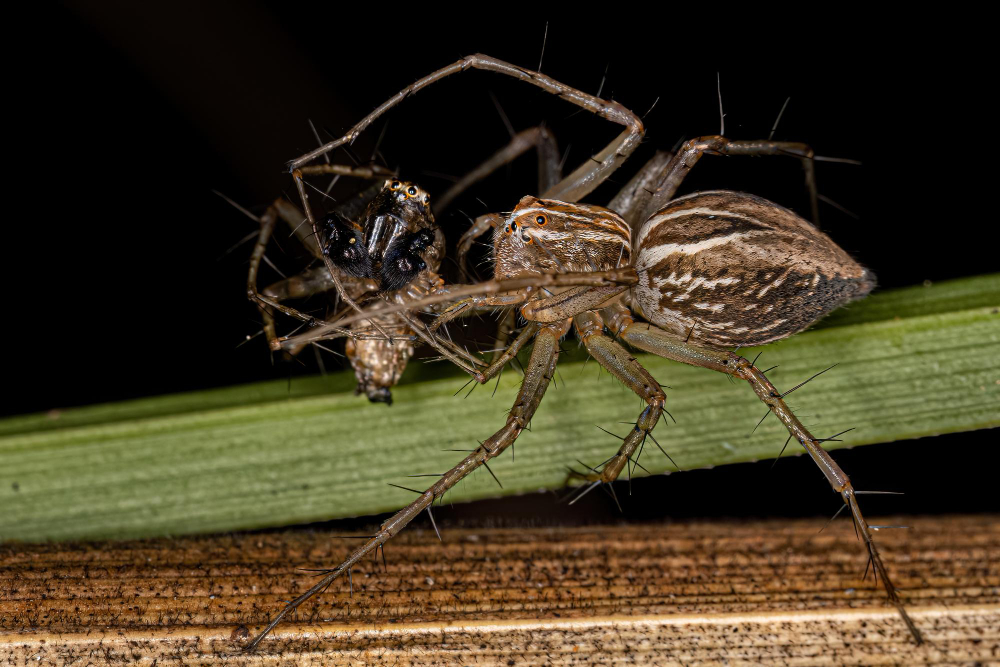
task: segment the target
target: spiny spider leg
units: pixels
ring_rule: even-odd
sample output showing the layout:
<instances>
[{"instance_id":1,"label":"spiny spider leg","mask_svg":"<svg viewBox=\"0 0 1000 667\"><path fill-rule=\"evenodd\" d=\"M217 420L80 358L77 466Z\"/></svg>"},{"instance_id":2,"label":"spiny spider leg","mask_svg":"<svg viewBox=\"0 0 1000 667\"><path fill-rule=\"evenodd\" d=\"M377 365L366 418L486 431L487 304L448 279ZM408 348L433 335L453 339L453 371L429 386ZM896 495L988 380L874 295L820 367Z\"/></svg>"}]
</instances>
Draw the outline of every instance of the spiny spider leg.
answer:
<instances>
[{"instance_id":1,"label":"spiny spider leg","mask_svg":"<svg viewBox=\"0 0 1000 667\"><path fill-rule=\"evenodd\" d=\"M617 478L635 451L645 440L647 436L655 427L663 410L666 396L656 381L627 350L604 333L604 322L598 313L589 311L574 316L574 324L578 337L584 344L589 354L603 367L616 377L648 404L636 421L634 427L625 437L617 455L605 463L595 477L586 476L589 480L609 483Z\"/></svg>"},{"instance_id":2,"label":"spiny spider leg","mask_svg":"<svg viewBox=\"0 0 1000 667\"><path fill-rule=\"evenodd\" d=\"M261 294L257 287L257 275L267 245L273 232L278 216L282 214L279 207L271 205L260 219L261 228L251 256L247 282L247 295L257 304L263 319L265 335L272 350L281 349L274 327L274 321L268 309L272 308L288 316L314 326L323 324L322 320L280 303L277 299ZM330 337L379 338L382 336L339 328L331 328ZM403 337L397 335L398 339Z\"/></svg>"},{"instance_id":3,"label":"spiny spider leg","mask_svg":"<svg viewBox=\"0 0 1000 667\"><path fill-rule=\"evenodd\" d=\"M476 217L468 229L462 234L457 245L456 253L459 263L459 267L464 277L474 280L476 278L469 272L467 256L477 239L491 229L502 223L503 216L496 213L488 213Z\"/></svg>"},{"instance_id":4,"label":"spiny spider leg","mask_svg":"<svg viewBox=\"0 0 1000 667\"><path fill-rule=\"evenodd\" d=\"M277 302L290 298L302 298L336 288L338 284L328 268L324 266L286 279L268 287L261 294L254 290L251 296L262 312L265 333L272 348L295 354L303 348L303 344L281 346L284 340L276 337L270 307L315 327L318 319ZM446 209L452 200L475 182L532 147L537 147L539 154L539 188L546 188L558 179L559 168L557 151L551 133L539 127L517 134L508 145L473 171L471 175L450 188L443 201L437 202L434 208L439 212ZM475 367L485 364L449 340L435 336L428 331L426 326L402 311L393 318L409 325L412 335L393 330L393 338L410 341L420 339L435 347L441 354L475 376ZM318 242L311 231L305 232L306 215L290 204L280 200L273 205L316 259L323 259ZM302 174L334 174L365 178L382 178L395 174L384 167L349 167L331 164L322 164L300 168ZM376 293L379 287L375 281L337 274L341 287L348 287L347 298L356 299L367 293ZM353 220L363 213L364 206L374 192L337 204L335 210L346 218ZM434 292L436 274L431 273L431 278L407 285L405 297L392 296L394 301L401 302L414 295L418 298ZM345 337L366 340L379 340L381 335L366 335L366 330L355 327L349 330L338 328L311 341ZM269 239L273 225L266 225L255 255L251 259L251 282L255 285L262 249ZM396 325L391 321L372 321L374 327ZM420 285L431 288L429 292Z\"/></svg>"},{"instance_id":5,"label":"spiny spider leg","mask_svg":"<svg viewBox=\"0 0 1000 667\"><path fill-rule=\"evenodd\" d=\"M632 232L632 237L635 238L639 225L646 220L641 217L659 185L662 175L673 156L670 152L658 151L647 162L626 184L608 204L608 208L619 213L628 224Z\"/></svg>"},{"instance_id":6,"label":"spiny spider leg","mask_svg":"<svg viewBox=\"0 0 1000 667\"><path fill-rule=\"evenodd\" d=\"M361 314L353 315L320 326L310 332L289 338L282 342L282 347L308 341L308 336L319 335L328 328L340 328L357 321L407 310L414 310L456 300L462 297L474 297L464 301L460 301L452 307L475 308L494 306L507 306L520 304L547 288L582 286L605 287L625 285L633 285L638 281L633 267L623 267L604 271L570 272L562 274L547 274L500 280L491 280L473 284L448 286L441 293L428 296L405 304L390 304L371 309Z\"/></svg>"},{"instance_id":7,"label":"spiny spider leg","mask_svg":"<svg viewBox=\"0 0 1000 667\"><path fill-rule=\"evenodd\" d=\"M876 571L881 576L886 593L918 644L923 641L921 634L907 613L889 576L873 538L871 528L864 518L856 499L856 493L848 477L821 445L821 440L815 438L791 411L773 384L754 366L746 359L732 352L699 347L685 343L654 325L634 322L629 310L617 304L602 311L611 330L618 332L618 337L634 347L668 359L713 370L747 381L758 396L779 419L791 434L806 450L851 511L856 526L865 542Z\"/></svg>"},{"instance_id":8,"label":"spiny spider leg","mask_svg":"<svg viewBox=\"0 0 1000 667\"><path fill-rule=\"evenodd\" d=\"M541 327L542 325L536 322L528 322L515 339L503 349L497 351L489 367L483 371L484 376L489 379L500 372L505 365L514 359L526 343L528 343Z\"/></svg>"},{"instance_id":9,"label":"spiny spider leg","mask_svg":"<svg viewBox=\"0 0 1000 667\"><path fill-rule=\"evenodd\" d=\"M286 605L260 634L243 649L250 653L279 624L284 617L310 598L321 592L334 580L367 555L375 550L400 531L424 510L428 510L433 502L469 474L491 459L498 456L513 443L529 422L538 406L554 372L559 352L559 340L568 328L564 325L542 326L535 336L533 349L521 388L507 417L506 425L485 441L410 504L384 523L376 534L349 555L343 563L330 572L304 593Z\"/></svg>"},{"instance_id":10,"label":"spiny spider leg","mask_svg":"<svg viewBox=\"0 0 1000 667\"><path fill-rule=\"evenodd\" d=\"M519 132L513 136L508 144L463 177L437 199L434 207L435 213L448 207L459 194L495 171L532 149L537 149L538 159L539 193L545 192L560 180L559 165L560 158L555 139L550 131L543 126L537 126Z\"/></svg>"},{"instance_id":11,"label":"spiny spider leg","mask_svg":"<svg viewBox=\"0 0 1000 667\"><path fill-rule=\"evenodd\" d=\"M304 175L314 175L331 174L341 176L349 176L370 179L378 179L392 177L397 175L394 170L379 165L361 166L349 166L327 163L328 164L311 165L300 168L300 172Z\"/></svg>"},{"instance_id":12,"label":"spiny spider leg","mask_svg":"<svg viewBox=\"0 0 1000 667\"><path fill-rule=\"evenodd\" d=\"M289 165L306 215L315 235L319 238L318 224L310 206L302 169L307 163L347 143L352 143L362 131L388 110L410 95L447 76L473 68L496 72L527 82L613 122L623 125L627 128L598 154L584 163L557 185L548 191L549 196L575 201L589 193L601 183L631 154L641 141L644 131L641 120L622 105L587 94L540 73L518 67L504 61L480 53L462 59L425 77L410 85L385 102L358 123L345 135L293 160ZM359 313L363 312L359 305L345 293L329 256L323 254L323 259L344 301ZM374 327L384 334L380 326L373 322Z\"/></svg>"},{"instance_id":13,"label":"spiny spider leg","mask_svg":"<svg viewBox=\"0 0 1000 667\"><path fill-rule=\"evenodd\" d=\"M542 73L522 68L484 54L475 54L461 59L422 78L402 90L377 108L353 127L343 136L301 156L289 163L289 169L293 174L304 165L344 144L353 143L362 132L387 111L416 92L450 75L463 72L470 68L486 70L512 77L540 88L597 115L628 128L597 155L585 162L549 192L548 196L569 200L577 200L594 190L631 154L641 141L644 131L642 122L635 114L617 102L604 100L562 83Z\"/></svg>"},{"instance_id":14,"label":"spiny spider leg","mask_svg":"<svg viewBox=\"0 0 1000 667\"><path fill-rule=\"evenodd\" d=\"M334 265L328 254L323 253L322 258L324 263L336 288L338 293L345 303L359 313L364 312L354 299L347 293L340 278L340 273ZM294 171L293 176L306 216L309 221L316 239L321 238L317 222L308 204L308 199L302 174L300 171ZM392 337L376 322L372 319L371 324L383 337L391 341Z\"/></svg>"},{"instance_id":15,"label":"spiny spider leg","mask_svg":"<svg viewBox=\"0 0 1000 667\"><path fill-rule=\"evenodd\" d=\"M765 156L787 156L800 158L805 174L806 187L809 194L812 220L815 225L819 223L818 200L814 164L815 154L811 147L803 143L766 140L731 140L721 136L706 136L687 141L676 154L658 151L630 180L608 204L608 208L619 213L632 229L634 238L640 224L674 197L685 177L705 152L726 155ZM459 244L459 257L465 270L465 256L475 239L497 224L501 217L497 214L487 214L478 217L462 237ZM543 191L542 197L553 197L552 191Z\"/></svg>"},{"instance_id":16,"label":"spiny spider leg","mask_svg":"<svg viewBox=\"0 0 1000 667\"><path fill-rule=\"evenodd\" d=\"M639 219L644 220L663 207L674 198L680 185L690 170L704 154L759 156L788 156L800 158L805 174L806 185L810 198L811 214L813 223L818 224L819 215L818 206L818 196L815 179L814 160L814 150L805 143L762 140L732 140L716 135L701 137L687 141L669 162L658 180L659 186L654 194L647 203Z\"/></svg>"},{"instance_id":17,"label":"spiny spider leg","mask_svg":"<svg viewBox=\"0 0 1000 667\"><path fill-rule=\"evenodd\" d=\"M396 333L391 340L421 340L435 348L445 357L477 379L482 378L476 370L476 366L485 366L485 363L451 341L437 336L420 320L407 314L411 310L410 302L397 300L396 304L397 308L391 311L397 318L407 325L412 335ZM385 340L381 334L369 333L370 329L346 329L323 322L282 305L278 304L282 311L311 323L314 327L307 332L298 336L278 337L272 342L272 349L287 351L294 354L301 350L304 346L321 341L345 337L366 340ZM413 292L412 298L418 298L417 290L420 286L410 286L409 291ZM367 320L367 317L353 317L352 322ZM276 302L260 297L268 306ZM374 315L369 322L374 326Z\"/></svg>"},{"instance_id":18,"label":"spiny spider leg","mask_svg":"<svg viewBox=\"0 0 1000 667\"><path fill-rule=\"evenodd\" d=\"M400 312L399 317L405 321L419 338L440 352L443 356L475 378L478 382L482 383L486 381L485 377L475 367L484 363L450 341L437 336L422 322L415 318L409 316L404 312Z\"/></svg>"},{"instance_id":19,"label":"spiny spider leg","mask_svg":"<svg viewBox=\"0 0 1000 667\"><path fill-rule=\"evenodd\" d=\"M498 324L497 333L491 363L495 363L499 358L505 354L507 346L507 342L516 329L517 310L510 308L502 311L502 316Z\"/></svg>"},{"instance_id":20,"label":"spiny spider leg","mask_svg":"<svg viewBox=\"0 0 1000 667\"><path fill-rule=\"evenodd\" d=\"M543 195L561 180L560 158L554 137L543 125L516 133L509 144L459 181L440 198L438 204L443 210L463 190L485 177L500 167L509 163L532 148L537 149L538 163L538 192ZM488 214L477 217L471 226L459 239L456 253L460 269L464 276L470 276L467 264L467 255L476 239L496 224L497 214Z\"/></svg>"},{"instance_id":21,"label":"spiny spider leg","mask_svg":"<svg viewBox=\"0 0 1000 667\"><path fill-rule=\"evenodd\" d=\"M262 260L275 225L278 213L274 207L270 207L258 220L260 227L257 240L252 251L248 273L247 284L247 294L256 303L263 320L263 327L269 347L277 337L273 318L270 312L261 301L257 286L257 279L261 260Z\"/></svg>"}]
</instances>

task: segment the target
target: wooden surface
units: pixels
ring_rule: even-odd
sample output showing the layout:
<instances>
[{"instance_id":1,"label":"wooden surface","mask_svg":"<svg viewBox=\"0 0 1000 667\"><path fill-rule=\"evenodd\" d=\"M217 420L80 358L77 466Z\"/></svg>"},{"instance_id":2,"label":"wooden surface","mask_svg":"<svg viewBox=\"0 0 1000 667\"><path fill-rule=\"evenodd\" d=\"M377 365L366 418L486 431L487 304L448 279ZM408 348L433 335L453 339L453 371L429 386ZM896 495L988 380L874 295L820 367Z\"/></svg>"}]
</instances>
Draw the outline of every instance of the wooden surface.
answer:
<instances>
[{"instance_id":1,"label":"wooden surface","mask_svg":"<svg viewBox=\"0 0 1000 667\"><path fill-rule=\"evenodd\" d=\"M977 515L877 519L876 523L907 523L911 529L881 531L878 537L893 576L927 642L916 647L880 589L861 579L866 557L847 520L818 533L822 520L709 522L564 528L447 529L442 546L432 531L410 530L391 541L387 550L388 570L370 560L353 571L353 597L345 579L283 626L252 657L239 654L240 644L288 599L309 585L311 574L293 568L333 566L352 544L327 532L297 531L232 536L75 545L0 545L0 664L214 664L224 658L226 664L450 664L739 663L842 664L1000 661L1000 516Z\"/></svg>"}]
</instances>

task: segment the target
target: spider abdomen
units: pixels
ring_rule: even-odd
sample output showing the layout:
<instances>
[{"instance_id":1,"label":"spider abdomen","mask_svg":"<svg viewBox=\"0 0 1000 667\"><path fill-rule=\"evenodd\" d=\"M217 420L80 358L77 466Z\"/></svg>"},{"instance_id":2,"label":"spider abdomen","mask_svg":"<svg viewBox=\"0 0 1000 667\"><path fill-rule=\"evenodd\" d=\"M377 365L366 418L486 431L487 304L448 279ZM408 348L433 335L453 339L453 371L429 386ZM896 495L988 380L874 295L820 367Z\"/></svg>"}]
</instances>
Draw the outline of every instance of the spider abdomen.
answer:
<instances>
[{"instance_id":1,"label":"spider abdomen","mask_svg":"<svg viewBox=\"0 0 1000 667\"><path fill-rule=\"evenodd\" d=\"M649 321L692 342L718 347L761 345L801 331L838 306L867 294L875 286L874 276L813 225L792 212L760 197L737 192L707 191L675 199L643 223L635 243L635 266L639 280L633 292L633 303Z\"/></svg>"}]
</instances>

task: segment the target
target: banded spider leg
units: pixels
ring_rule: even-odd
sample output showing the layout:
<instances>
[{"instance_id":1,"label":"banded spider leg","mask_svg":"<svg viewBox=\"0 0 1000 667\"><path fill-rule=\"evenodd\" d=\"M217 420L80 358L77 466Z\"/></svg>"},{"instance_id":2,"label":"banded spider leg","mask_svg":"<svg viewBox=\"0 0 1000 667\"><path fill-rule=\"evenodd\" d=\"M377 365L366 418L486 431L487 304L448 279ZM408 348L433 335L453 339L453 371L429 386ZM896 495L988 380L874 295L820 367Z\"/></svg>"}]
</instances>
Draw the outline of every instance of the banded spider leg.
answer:
<instances>
[{"instance_id":1,"label":"banded spider leg","mask_svg":"<svg viewBox=\"0 0 1000 667\"><path fill-rule=\"evenodd\" d=\"M290 613L311 597L321 592L333 581L367 555L373 552L401 530L424 510L430 511L432 503L463 478L501 453L512 444L531 419L554 373L559 351L559 340L569 328L562 323L554 325L527 326L508 348L507 352L482 374L488 379L498 372L529 339L534 339L530 360L526 366L523 383L504 427L487 439L415 500L383 524L378 531L361 546L354 550L341 565L325 574L314 586L287 604L271 621L268 626L244 648L250 652Z\"/></svg>"}]
</instances>

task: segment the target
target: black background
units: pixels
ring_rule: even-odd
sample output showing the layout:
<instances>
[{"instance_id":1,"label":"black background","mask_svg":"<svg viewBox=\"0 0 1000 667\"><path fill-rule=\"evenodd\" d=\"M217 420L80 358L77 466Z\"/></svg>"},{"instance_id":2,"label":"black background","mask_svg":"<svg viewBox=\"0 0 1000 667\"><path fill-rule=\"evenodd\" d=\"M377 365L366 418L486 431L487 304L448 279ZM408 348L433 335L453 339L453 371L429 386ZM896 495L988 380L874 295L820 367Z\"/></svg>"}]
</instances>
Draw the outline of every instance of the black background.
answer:
<instances>
[{"instance_id":1,"label":"black background","mask_svg":"<svg viewBox=\"0 0 1000 667\"><path fill-rule=\"evenodd\" d=\"M9 191L2 269L6 300L3 414L14 414L315 372L315 367L270 363L262 338L238 345L259 330L255 310L243 296L248 245L225 252L256 226L211 192L217 190L257 212L292 188L283 163L316 145L307 121L313 120L326 138L347 128L404 85L466 54L481 51L530 68L537 67L548 22L543 71L572 85L603 94L646 116L647 141L616 180L620 183L655 149L671 149L680 139L719 131L716 72L720 78L728 137L766 138L785 98L792 98L774 138L809 142L819 154L861 160L864 165L818 164L819 191L858 217L823 204L821 226L891 287L995 271L995 206L978 207L990 190L979 183L992 167L986 114L977 105L985 85L977 52L913 38L861 21L823 34L821 20L805 18L795 29L736 19L668 20L648 15L580 22L504 10L429 18L417 6L379 5L366 16L349 16L333 5L204 3L201 7L110 2L47 7L25 22L10 106L19 119L7 128L19 186ZM489 95L493 94L517 131L543 121L554 130L573 167L616 135L619 129L535 90L488 73L472 72L431 87L391 113L379 150L386 163L435 192L501 146L509 135ZM880 512L998 509L985 470L948 453L963 445L981 460L993 458L993 432L936 438L836 454L860 486L909 490L905 502L872 502ZM796 459L774 493L760 489L754 464L644 483L629 513L711 514L714 501L724 513L815 513L838 507L810 462ZM709 158L696 168L684 190L723 188L751 191L807 213L800 167L793 159ZM528 157L498 175L456 206L470 215L508 209L533 185L533 160ZM383 125L379 122L352 150L368 160ZM452 240L468 223L457 212L440 220ZM942 493L922 493L930 464ZM704 483L724 492L690 501ZM273 258L288 271L300 268L279 252ZM586 511L598 516L608 508L596 499ZM594 194L593 202L611 198L611 184ZM737 506L731 499L750 495L760 502ZM517 515L517 504L507 499L500 510Z\"/></svg>"}]
</instances>

